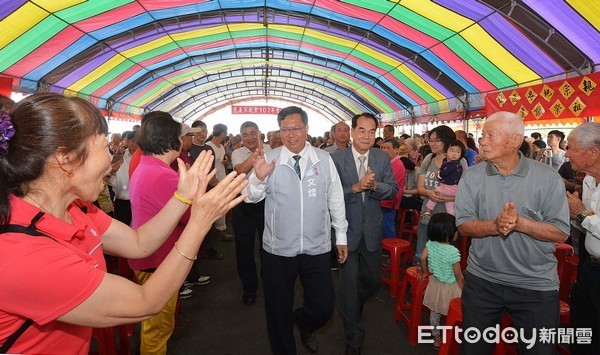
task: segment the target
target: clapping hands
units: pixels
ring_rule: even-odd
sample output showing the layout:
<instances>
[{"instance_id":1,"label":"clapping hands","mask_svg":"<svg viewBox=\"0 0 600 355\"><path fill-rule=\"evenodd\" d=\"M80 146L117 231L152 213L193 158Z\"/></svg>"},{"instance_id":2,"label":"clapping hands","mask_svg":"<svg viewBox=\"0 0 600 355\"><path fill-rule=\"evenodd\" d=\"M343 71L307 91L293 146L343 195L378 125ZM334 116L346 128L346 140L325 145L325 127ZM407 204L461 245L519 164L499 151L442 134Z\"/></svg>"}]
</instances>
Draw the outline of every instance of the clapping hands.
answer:
<instances>
[{"instance_id":1,"label":"clapping hands","mask_svg":"<svg viewBox=\"0 0 600 355\"><path fill-rule=\"evenodd\" d=\"M503 211L499 214L495 221L496 228L500 236L508 236L511 232L515 230L519 220L519 215L513 202L510 202L505 204Z\"/></svg>"},{"instance_id":2,"label":"clapping hands","mask_svg":"<svg viewBox=\"0 0 600 355\"><path fill-rule=\"evenodd\" d=\"M275 167L275 159L268 164L265 159L265 155L262 141L260 138L258 141L258 145L253 154L253 166L255 174L258 179L262 181L268 176L272 173ZM260 132L258 132L258 137L260 137Z\"/></svg>"}]
</instances>

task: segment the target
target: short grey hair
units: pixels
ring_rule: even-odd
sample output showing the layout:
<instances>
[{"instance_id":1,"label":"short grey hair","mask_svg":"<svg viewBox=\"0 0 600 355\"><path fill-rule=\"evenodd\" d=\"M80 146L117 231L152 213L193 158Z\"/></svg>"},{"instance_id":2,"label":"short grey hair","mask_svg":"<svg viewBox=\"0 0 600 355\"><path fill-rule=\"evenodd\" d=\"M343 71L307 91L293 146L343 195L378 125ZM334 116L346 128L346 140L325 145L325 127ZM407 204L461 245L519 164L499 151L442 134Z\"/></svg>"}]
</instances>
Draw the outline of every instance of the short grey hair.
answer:
<instances>
[{"instance_id":1,"label":"short grey hair","mask_svg":"<svg viewBox=\"0 0 600 355\"><path fill-rule=\"evenodd\" d=\"M500 111L491 115L487 118L486 122L490 122L498 120L502 120L506 129L504 132L508 134L512 134L517 135L524 136L524 126L523 119L517 114L505 111Z\"/></svg>"},{"instance_id":2,"label":"short grey hair","mask_svg":"<svg viewBox=\"0 0 600 355\"><path fill-rule=\"evenodd\" d=\"M578 145L585 149L596 147L600 148L600 122L589 122L580 125L571 131L568 137L568 140L575 139Z\"/></svg>"},{"instance_id":3,"label":"short grey hair","mask_svg":"<svg viewBox=\"0 0 600 355\"><path fill-rule=\"evenodd\" d=\"M412 147L413 150L418 150L418 145L417 141L413 138L408 138L404 140L404 143L408 146Z\"/></svg>"}]
</instances>

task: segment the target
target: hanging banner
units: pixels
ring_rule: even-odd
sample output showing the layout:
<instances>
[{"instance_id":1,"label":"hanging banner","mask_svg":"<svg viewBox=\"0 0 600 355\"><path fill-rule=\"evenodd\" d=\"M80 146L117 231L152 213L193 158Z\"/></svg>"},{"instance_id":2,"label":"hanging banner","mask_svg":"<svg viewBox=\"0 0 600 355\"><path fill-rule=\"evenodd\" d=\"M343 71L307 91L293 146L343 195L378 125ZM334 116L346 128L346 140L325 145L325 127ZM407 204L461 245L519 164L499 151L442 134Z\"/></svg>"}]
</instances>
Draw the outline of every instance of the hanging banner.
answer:
<instances>
[{"instance_id":1,"label":"hanging banner","mask_svg":"<svg viewBox=\"0 0 600 355\"><path fill-rule=\"evenodd\" d=\"M270 106L259 106L237 105L231 105L231 113L234 114L278 114L281 109L282 108Z\"/></svg>"},{"instance_id":2,"label":"hanging banner","mask_svg":"<svg viewBox=\"0 0 600 355\"><path fill-rule=\"evenodd\" d=\"M13 78L5 77L0 77L0 95L3 95L10 98L11 96L12 89L13 85Z\"/></svg>"},{"instance_id":3,"label":"hanging banner","mask_svg":"<svg viewBox=\"0 0 600 355\"><path fill-rule=\"evenodd\" d=\"M487 94L485 99L487 116L499 111L505 111L517 113L526 121L549 120L572 118L583 118L587 116L600 116L600 72L531 86L490 93Z\"/></svg>"}]
</instances>

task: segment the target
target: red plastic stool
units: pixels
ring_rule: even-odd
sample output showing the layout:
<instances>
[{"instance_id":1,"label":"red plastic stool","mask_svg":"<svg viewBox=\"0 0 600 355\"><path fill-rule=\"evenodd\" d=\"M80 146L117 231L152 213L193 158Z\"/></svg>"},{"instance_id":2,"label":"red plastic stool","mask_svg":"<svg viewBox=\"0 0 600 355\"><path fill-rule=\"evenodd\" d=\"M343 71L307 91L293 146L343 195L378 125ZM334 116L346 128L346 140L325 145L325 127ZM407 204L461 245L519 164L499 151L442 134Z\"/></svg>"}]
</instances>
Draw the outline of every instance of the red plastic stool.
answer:
<instances>
[{"instance_id":1,"label":"red plastic stool","mask_svg":"<svg viewBox=\"0 0 600 355\"><path fill-rule=\"evenodd\" d=\"M566 261L567 256L573 255L574 251L572 246L568 244L564 243L555 243L555 250L554 254L557 260L557 271L559 279L562 279L562 276Z\"/></svg>"},{"instance_id":2,"label":"red plastic stool","mask_svg":"<svg viewBox=\"0 0 600 355\"><path fill-rule=\"evenodd\" d=\"M467 265L468 256L471 243L471 238L465 235L462 235L461 238L459 246L461 258L460 262L461 268L463 271L466 269Z\"/></svg>"},{"instance_id":3,"label":"red plastic stool","mask_svg":"<svg viewBox=\"0 0 600 355\"><path fill-rule=\"evenodd\" d=\"M405 234L409 237L407 239L412 246L413 240L416 235L416 230L412 228L418 225L419 217L419 211L412 209L404 209L402 208L398 210L398 214L400 218L398 227L396 228L397 238L402 239ZM411 216L411 223L407 225L406 217L409 213Z\"/></svg>"},{"instance_id":4,"label":"red plastic stool","mask_svg":"<svg viewBox=\"0 0 600 355\"><path fill-rule=\"evenodd\" d=\"M451 300L449 304L448 313L446 317L446 325L453 327L446 332L446 341L441 344L439 351L439 355L459 354L459 346L458 342L456 342L454 334L454 327L462 325L462 313L461 298L456 298Z\"/></svg>"},{"instance_id":5,"label":"red plastic stool","mask_svg":"<svg viewBox=\"0 0 600 355\"><path fill-rule=\"evenodd\" d=\"M400 279L400 273L404 271L400 267L400 258L402 253L410 253L412 247L410 243L404 239L390 238L382 240L382 249L387 250L390 254L390 266L382 268L382 273L390 272L390 276L389 278L384 275L381 276L381 281L390 286L390 296L395 297L398 291Z\"/></svg>"},{"instance_id":6,"label":"red plastic stool","mask_svg":"<svg viewBox=\"0 0 600 355\"><path fill-rule=\"evenodd\" d=\"M579 257L574 255L573 255L566 258L566 260L563 271L562 276L560 279L559 294L560 300L569 303L570 299L570 295L573 283L577 280L577 270L579 262Z\"/></svg>"},{"instance_id":7,"label":"red plastic stool","mask_svg":"<svg viewBox=\"0 0 600 355\"><path fill-rule=\"evenodd\" d=\"M400 292L397 298L394 316L394 320L397 321L400 319L408 326L408 340L411 345L416 345L418 336L418 326L421 325L421 315L424 292L428 282L428 275L422 280L418 280L418 276L423 272L413 266L406 269L406 274L401 286ZM409 282L411 287L411 295L409 303L405 303L406 292L408 288ZM404 310L409 310L409 315L405 314Z\"/></svg>"},{"instance_id":8,"label":"red plastic stool","mask_svg":"<svg viewBox=\"0 0 600 355\"><path fill-rule=\"evenodd\" d=\"M112 327L105 328L92 328L92 338L96 338L98 345L98 355L117 355L117 348L115 340L115 329ZM90 354L94 354L94 352L90 352Z\"/></svg>"}]
</instances>

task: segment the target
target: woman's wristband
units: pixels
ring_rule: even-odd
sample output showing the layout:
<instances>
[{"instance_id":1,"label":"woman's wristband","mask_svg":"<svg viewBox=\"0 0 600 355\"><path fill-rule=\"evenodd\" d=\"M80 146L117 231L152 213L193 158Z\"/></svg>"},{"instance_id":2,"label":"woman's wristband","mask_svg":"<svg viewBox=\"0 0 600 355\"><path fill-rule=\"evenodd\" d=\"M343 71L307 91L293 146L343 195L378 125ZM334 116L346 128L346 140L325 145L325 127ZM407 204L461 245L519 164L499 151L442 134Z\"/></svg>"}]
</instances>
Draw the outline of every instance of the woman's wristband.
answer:
<instances>
[{"instance_id":1,"label":"woman's wristband","mask_svg":"<svg viewBox=\"0 0 600 355\"><path fill-rule=\"evenodd\" d=\"M193 201L188 199L186 199L180 195L179 195L177 191L175 191L174 194L173 194L176 199L185 204L190 205L191 205Z\"/></svg>"},{"instance_id":2,"label":"woman's wristband","mask_svg":"<svg viewBox=\"0 0 600 355\"><path fill-rule=\"evenodd\" d=\"M178 253L182 256L188 260L193 261L195 261L197 259L197 255L196 254L193 258L186 255L178 248L177 242L173 244Z\"/></svg>"}]
</instances>

